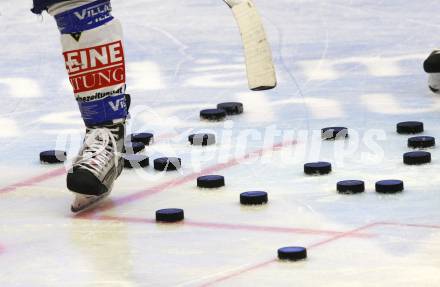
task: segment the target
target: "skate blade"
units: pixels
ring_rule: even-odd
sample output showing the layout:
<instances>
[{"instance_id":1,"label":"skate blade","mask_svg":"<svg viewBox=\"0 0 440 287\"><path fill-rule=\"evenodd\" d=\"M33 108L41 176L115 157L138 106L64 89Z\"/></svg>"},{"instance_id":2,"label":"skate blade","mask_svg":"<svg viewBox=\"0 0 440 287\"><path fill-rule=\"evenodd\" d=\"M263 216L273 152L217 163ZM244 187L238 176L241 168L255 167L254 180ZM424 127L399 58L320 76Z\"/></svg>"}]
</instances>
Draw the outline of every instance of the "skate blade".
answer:
<instances>
[{"instance_id":1,"label":"skate blade","mask_svg":"<svg viewBox=\"0 0 440 287\"><path fill-rule=\"evenodd\" d=\"M111 192L107 192L99 196L87 198L83 205L82 203L76 207L73 204L71 207L71 211L76 214L80 214L81 213L92 209L95 207L107 197L110 193Z\"/></svg>"}]
</instances>

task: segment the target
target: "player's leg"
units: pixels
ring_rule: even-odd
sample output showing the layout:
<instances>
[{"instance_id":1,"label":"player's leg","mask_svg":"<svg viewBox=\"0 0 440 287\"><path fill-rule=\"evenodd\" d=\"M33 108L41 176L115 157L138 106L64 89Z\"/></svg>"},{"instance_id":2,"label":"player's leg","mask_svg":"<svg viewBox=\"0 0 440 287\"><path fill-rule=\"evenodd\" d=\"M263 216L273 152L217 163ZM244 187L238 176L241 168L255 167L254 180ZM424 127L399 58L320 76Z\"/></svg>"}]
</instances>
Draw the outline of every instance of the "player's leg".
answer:
<instances>
[{"instance_id":1,"label":"player's leg","mask_svg":"<svg viewBox=\"0 0 440 287\"><path fill-rule=\"evenodd\" d=\"M424 69L429 75L429 88L435 93L436 93L440 94L440 50L434 50L424 62Z\"/></svg>"},{"instance_id":2,"label":"player's leg","mask_svg":"<svg viewBox=\"0 0 440 287\"><path fill-rule=\"evenodd\" d=\"M118 20L114 19L111 14L110 0L80 0L60 1L50 0L52 5L44 5L34 6L34 10L38 11L46 8L50 14L54 16L61 34L61 41L67 72L83 119L87 128L84 143L67 176L67 187L78 195L72 207L72 211L79 211L108 194L111 190L114 180L121 174L123 167L123 160L121 156L123 149L125 120L128 112L125 90L125 66L121 26Z\"/></svg>"}]
</instances>

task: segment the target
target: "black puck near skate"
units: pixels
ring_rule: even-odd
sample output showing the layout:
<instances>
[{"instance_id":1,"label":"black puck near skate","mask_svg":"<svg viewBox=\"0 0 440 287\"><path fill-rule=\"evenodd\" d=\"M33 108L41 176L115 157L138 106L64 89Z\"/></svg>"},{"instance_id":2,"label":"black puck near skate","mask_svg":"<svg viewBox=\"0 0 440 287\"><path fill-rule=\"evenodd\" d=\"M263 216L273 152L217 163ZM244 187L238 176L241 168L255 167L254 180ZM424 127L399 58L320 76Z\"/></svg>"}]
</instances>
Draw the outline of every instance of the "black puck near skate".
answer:
<instances>
[{"instance_id":1,"label":"black puck near skate","mask_svg":"<svg viewBox=\"0 0 440 287\"><path fill-rule=\"evenodd\" d=\"M125 143L125 145L126 153L131 154L135 154L140 152L145 149L145 144L141 142L127 142L129 143Z\"/></svg>"},{"instance_id":2,"label":"black puck near skate","mask_svg":"<svg viewBox=\"0 0 440 287\"><path fill-rule=\"evenodd\" d=\"M160 171L173 171L179 169L181 166L181 160L180 158L172 157L164 157L162 158L158 158L154 160L154 169Z\"/></svg>"},{"instance_id":3,"label":"black puck near skate","mask_svg":"<svg viewBox=\"0 0 440 287\"><path fill-rule=\"evenodd\" d=\"M325 162L315 162L313 163L306 163L304 166L304 173L308 175L322 175L329 174L332 170L332 168L331 163Z\"/></svg>"},{"instance_id":4,"label":"black puck near skate","mask_svg":"<svg viewBox=\"0 0 440 287\"><path fill-rule=\"evenodd\" d=\"M434 50L424 62L423 65L425 72L430 73L440 73L440 55L438 50Z\"/></svg>"},{"instance_id":5,"label":"black puck near skate","mask_svg":"<svg viewBox=\"0 0 440 287\"><path fill-rule=\"evenodd\" d=\"M132 142L141 142L145 145L150 145L154 140L154 135L151 133L135 133L130 136Z\"/></svg>"},{"instance_id":6,"label":"black puck near skate","mask_svg":"<svg viewBox=\"0 0 440 287\"><path fill-rule=\"evenodd\" d=\"M188 141L189 141L191 145L204 146L211 145L215 144L216 141L215 134L204 133L201 133L197 134L192 134L188 136Z\"/></svg>"},{"instance_id":7,"label":"black puck near skate","mask_svg":"<svg viewBox=\"0 0 440 287\"><path fill-rule=\"evenodd\" d=\"M225 119L226 115L227 115L225 110L221 109L206 109L201 111L200 112L200 118L206 120L215 121L219 121Z\"/></svg>"},{"instance_id":8,"label":"black puck near skate","mask_svg":"<svg viewBox=\"0 0 440 287\"><path fill-rule=\"evenodd\" d=\"M165 209L157 210L156 213L156 221L159 222L172 223L182 221L184 218L184 212L182 209L172 208L170 209Z\"/></svg>"},{"instance_id":9,"label":"black puck near skate","mask_svg":"<svg viewBox=\"0 0 440 287\"><path fill-rule=\"evenodd\" d=\"M365 184L363 181L357 180L344 180L346 181L341 181L337 183L337 191L342 194L354 194L361 193L365 191Z\"/></svg>"},{"instance_id":10,"label":"black puck near skate","mask_svg":"<svg viewBox=\"0 0 440 287\"><path fill-rule=\"evenodd\" d=\"M413 152L408 152L403 155L403 162L408 165L419 165L429 163L431 162L431 155L429 152L421 151L415 151Z\"/></svg>"},{"instance_id":11,"label":"black puck near skate","mask_svg":"<svg viewBox=\"0 0 440 287\"><path fill-rule=\"evenodd\" d=\"M408 147L413 148L427 148L434 147L435 145L435 139L434 137L426 136L420 136L418 137L412 137L408 139Z\"/></svg>"},{"instance_id":12,"label":"black puck near skate","mask_svg":"<svg viewBox=\"0 0 440 287\"><path fill-rule=\"evenodd\" d=\"M208 175L204 176L201 176L197 178L197 186L201 188L217 188L225 186L225 180L223 176L219 175Z\"/></svg>"},{"instance_id":13,"label":"black puck near skate","mask_svg":"<svg viewBox=\"0 0 440 287\"><path fill-rule=\"evenodd\" d=\"M130 168L147 167L149 164L149 157L145 155L135 154L126 154L123 156L124 160L124 167L126 168Z\"/></svg>"},{"instance_id":14,"label":"black puck near skate","mask_svg":"<svg viewBox=\"0 0 440 287\"><path fill-rule=\"evenodd\" d=\"M45 163L53 164L56 163L61 163L65 161L66 159L66 153L65 151L55 150L47 150L49 151L44 151L40 153L39 158L40 158L40 162Z\"/></svg>"},{"instance_id":15,"label":"black puck near skate","mask_svg":"<svg viewBox=\"0 0 440 287\"><path fill-rule=\"evenodd\" d=\"M404 189L404 185L403 181L399 180L382 180L384 181L379 181L375 184L376 192L380 193L384 193L388 194L402 192Z\"/></svg>"},{"instance_id":16,"label":"black puck near skate","mask_svg":"<svg viewBox=\"0 0 440 287\"><path fill-rule=\"evenodd\" d=\"M397 133L402 134L415 134L422 133L424 130L424 125L422 122L414 121L408 121L404 122L401 122L397 124L396 129Z\"/></svg>"},{"instance_id":17,"label":"black puck near skate","mask_svg":"<svg viewBox=\"0 0 440 287\"><path fill-rule=\"evenodd\" d=\"M307 258L307 252L306 248L302 247L285 247L278 249L278 258L281 260L296 261L303 260Z\"/></svg>"},{"instance_id":18,"label":"black puck near skate","mask_svg":"<svg viewBox=\"0 0 440 287\"><path fill-rule=\"evenodd\" d=\"M221 103L217 105L217 109L222 109L226 111L227 115L235 115L242 114L244 109L243 108L243 104L239 102L224 102L226 103Z\"/></svg>"},{"instance_id":19,"label":"black puck near skate","mask_svg":"<svg viewBox=\"0 0 440 287\"><path fill-rule=\"evenodd\" d=\"M348 128L344 127L328 127L321 129L321 135L322 139L326 140L330 140L347 138L348 136Z\"/></svg>"},{"instance_id":20,"label":"black puck near skate","mask_svg":"<svg viewBox=\"0 0 440 287\"><path fill-rule=\"evenodd\" d=\"M240 194L240 203L243 205L259 205L266 204L268 201L268 195L266 192L262 191L250 191L248 192L244 192Z\"/></svg>"}]
</instances>

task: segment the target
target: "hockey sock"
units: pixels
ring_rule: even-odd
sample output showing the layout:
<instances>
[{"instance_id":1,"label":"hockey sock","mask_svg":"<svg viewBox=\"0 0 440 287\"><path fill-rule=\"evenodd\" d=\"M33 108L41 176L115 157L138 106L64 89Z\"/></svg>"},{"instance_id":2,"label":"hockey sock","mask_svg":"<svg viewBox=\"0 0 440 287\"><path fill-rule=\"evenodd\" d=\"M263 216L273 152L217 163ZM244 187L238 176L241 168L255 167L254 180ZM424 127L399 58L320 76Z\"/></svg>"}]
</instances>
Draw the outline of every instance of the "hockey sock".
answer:
<instances>
[{"instance_id":1,"label":"hockey sock","mask_svg":"<svg viewBox=\"0 0 440 287\"><path fill-rule=\"evenodd\" d=\"M120 22L111 15L111 6L109 0L90 1L86 0L75 0L56 4L49 7L48 12L55 17L60 32L64 58L70 82L82 116L86 126L93 126L123 122L128 114L125 92L125 64L122 40L122 30Z\"/></svg>"}]
</instances>

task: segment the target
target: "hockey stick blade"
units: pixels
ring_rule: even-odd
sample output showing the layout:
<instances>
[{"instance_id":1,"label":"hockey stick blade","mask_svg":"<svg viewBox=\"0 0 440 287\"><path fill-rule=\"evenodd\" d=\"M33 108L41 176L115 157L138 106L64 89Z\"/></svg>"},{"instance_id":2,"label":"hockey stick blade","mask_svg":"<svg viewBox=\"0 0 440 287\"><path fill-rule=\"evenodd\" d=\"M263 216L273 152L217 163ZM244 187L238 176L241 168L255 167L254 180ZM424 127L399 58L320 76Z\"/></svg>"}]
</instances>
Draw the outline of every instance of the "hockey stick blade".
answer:
<instances>
[{"instance_id":1,"label":"hockey stick blade","mask_svg":"<svg viewBox=\"0 0 440 287\"><path fill-rule=\"evenodd\" d=\"M262 22L261 18L252 0L224 0L225 3L231 8L239 28L243 44L245 57L247 74L249 89L256 91L271 89L277 86L276 74L272 58L271 50Z\"/></svg>"}]
</instances>

